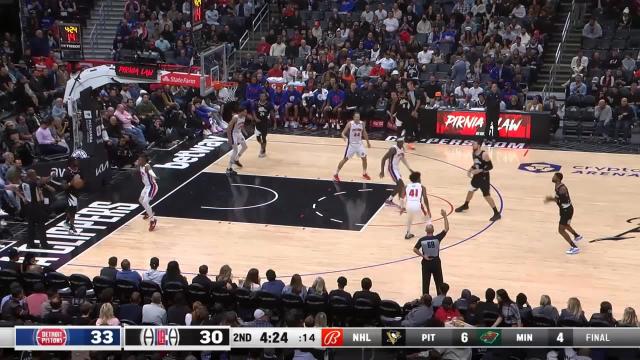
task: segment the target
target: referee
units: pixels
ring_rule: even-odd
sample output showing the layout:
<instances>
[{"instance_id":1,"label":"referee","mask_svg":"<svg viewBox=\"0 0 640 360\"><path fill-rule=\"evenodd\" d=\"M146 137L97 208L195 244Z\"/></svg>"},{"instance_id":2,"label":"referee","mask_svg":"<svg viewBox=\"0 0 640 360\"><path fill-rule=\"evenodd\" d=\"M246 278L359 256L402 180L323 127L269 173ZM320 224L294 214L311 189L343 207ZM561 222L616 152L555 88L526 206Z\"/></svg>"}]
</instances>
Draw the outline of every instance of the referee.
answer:
<instances>
[{"instance_id":1,"label":"referee","mask_svg":"<svg viewBox=\"0 0 640 360\"><path fill-rule=\"evenodd\" d=\"M443 278L441 262L439 256L440 244L449 230L449 224L446 211L442 209L441 214L444 220L444 230L434 236L434 228L432 224L426 225L426 235L418 240L413 249L416 254L422 258L422 294L429 294L430 281L432 274L436 285L437 296L441 294L441 287L443 283Z\"/></svg>"},{"instance_id":2,"label":"referee","mask_svg":"<svg viewBox=\"0 0 640 360\"><path fill-rule=\"evenodd\" d=\"M500 114L500 108L501 98L498 87L497 83L493 83L488 94L486 96L486 111L485 128L484 132L485 140L495 143L499 136L499 126L498 122Z\"/></svg>"}]
</instances>

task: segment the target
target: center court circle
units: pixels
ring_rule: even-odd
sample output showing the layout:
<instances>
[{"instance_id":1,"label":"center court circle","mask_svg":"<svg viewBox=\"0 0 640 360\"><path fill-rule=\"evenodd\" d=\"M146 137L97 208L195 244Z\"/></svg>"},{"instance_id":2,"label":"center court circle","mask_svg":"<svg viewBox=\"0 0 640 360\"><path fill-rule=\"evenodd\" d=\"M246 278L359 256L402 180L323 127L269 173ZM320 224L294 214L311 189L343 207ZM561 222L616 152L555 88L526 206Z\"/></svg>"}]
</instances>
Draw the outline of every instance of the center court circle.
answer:
<instances>
[{"instance_id":1,"label":"center court circle","mask_svg":"<svg viewBox=\"0 0 640 360\"><path fill-rule=\"evenodd\" d=\"M252 189L261 189L270 192L272 197L270 200L260 203L252 205L231 207L202 206L201 207L202 209L217 210L239 210L255 208L265 206L270 204L276 201L279 196L277 192L272 189L265 187L256 185L248 184L231 184L231 186L244 187Z\"/></svg>"}]
</instances>

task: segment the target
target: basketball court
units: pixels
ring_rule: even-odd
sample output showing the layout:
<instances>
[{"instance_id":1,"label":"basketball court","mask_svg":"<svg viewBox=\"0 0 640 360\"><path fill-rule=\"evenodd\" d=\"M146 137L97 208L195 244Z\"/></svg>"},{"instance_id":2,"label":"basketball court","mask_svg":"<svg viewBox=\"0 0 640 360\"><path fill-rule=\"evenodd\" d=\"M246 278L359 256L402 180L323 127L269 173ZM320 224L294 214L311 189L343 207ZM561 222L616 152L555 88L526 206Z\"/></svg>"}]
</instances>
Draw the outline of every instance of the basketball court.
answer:
<instances>
[{"instance_id":1,"label":"basketball court","mask_svg":"<svg viewBox=\"0 0 640 360\"><path fill-rule=\"evenodd\" d=\"M178 260L189 281L200 264L208 264L212 276L224 263L232 266L235 278L243 278L249 268L258 267L262 276L271 267L286 284L292 274L299 273L308 287L317 275L324 277L329 289L335 288L336 277L343 275L349 279L348 291L359 290L361 277L372 277L373 287L382 297L402 302L418 298L421 289L420 261L411 253L416 239L404 240L406 214L401 216L397 208L383 205L392 183L389 176L379 179L380 159L393 142L373 141L368 153L370 181L362 180L360 159L354 158L341 171L342 183L334 183L331 178L346 146L342 139L270 134L266 158L258 158L259 146L253 137L248 140L249 148L242 158L243 167L235 177L226 177L228 153L155 201L154 210L159 217L158 228L150 233L146 222L138 215L60 268L63 273L83 273L94 277L110 256L129 259L135 269L146 270L150 256L159 256L163 268L169 260ZM559 309L564 308L569 296L579 296L587 312L597 311L600 300L613 302L615 314L620 315L625 307L637 305L635 294L640 293L640 284L636 280L638 259L640 255L640 167L637 156L524 149L488 149L493 161L492 193L503 216L499 222L490 223L491 210L478 191L465 214L454 213L453 208L461 204L470 185L466 172L472 163L470 146L416 144L415 151L407 151L407 159L413 170L421 172L433 215L444 209L450 214L451 229L444 241L442 255L445 281L451 285L451 297L457 298L463 288L470 288L474 294L482 295L487 287L506 288L513 298L521 291L527 294L531 304L536 307L540 294L548 294ZM543 204L544 196L553 194L552 172L562 170L576 210L572 224L585 238L579 245L583 253L571 256L564 253L568 246L557 233L558 209L555 204ZM412 228L417 237L423 233L424 222ZM442 220L437 216L434 223L437 232L442 229ZM409 171L401 166L402 177L407 181Z\"/></svg>"}]
</instances>

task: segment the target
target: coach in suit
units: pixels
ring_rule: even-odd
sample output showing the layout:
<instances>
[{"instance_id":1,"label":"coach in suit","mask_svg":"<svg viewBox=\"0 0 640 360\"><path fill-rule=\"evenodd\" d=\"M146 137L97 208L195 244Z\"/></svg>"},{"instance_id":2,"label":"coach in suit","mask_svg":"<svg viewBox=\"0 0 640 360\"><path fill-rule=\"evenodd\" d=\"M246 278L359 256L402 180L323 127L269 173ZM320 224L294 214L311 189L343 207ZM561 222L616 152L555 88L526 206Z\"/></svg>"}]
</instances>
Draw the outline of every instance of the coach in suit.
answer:
<instances>
[{"instance_id":1,"label":"coach in suit","mask_svg":"<svg viewBox=\"0 0 640 360\"><path fill-rule=\"evenodd\" d=\"M486 114L484 134L486 140L490 140L494 142L499 138L498 128L499 124L498 123L500 112L501 95L499 91L497 83L493 83L490 90L486 96Z\"/></svg>"}]
</instances>

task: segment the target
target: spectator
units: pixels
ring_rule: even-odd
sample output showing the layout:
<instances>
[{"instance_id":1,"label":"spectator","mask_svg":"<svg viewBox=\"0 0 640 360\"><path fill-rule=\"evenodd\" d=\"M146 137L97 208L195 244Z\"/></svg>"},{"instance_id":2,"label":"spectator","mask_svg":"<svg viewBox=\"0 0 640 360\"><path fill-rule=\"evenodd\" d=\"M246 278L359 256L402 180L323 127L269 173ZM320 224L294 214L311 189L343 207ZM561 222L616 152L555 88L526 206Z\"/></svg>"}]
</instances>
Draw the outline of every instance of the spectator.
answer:
<instances>
[{"instance_id":1,"label":"spectator","mask_svg":"<svg viewBox=\"0 0 640 360\"><path fill-rule=\"evenodd\" d=\"M134 324L141 324L142 320L142 295L137 291L132 292L128 303L120 305L118 309L118 318L122 321L126 320Z\"/></svg>"},{"instance_id":2,"label":"spectator","mask_svg":"<svg viewBox=\"0 0 640 360\"><path fill-rule=\"evenodd\" d=\"M602 37L603 33L602 27L601 26L594 17L592 17L587 24L584 25L582 32L582 36L591 39L598 39Z\"/></svg>"},{"instance_id":3,"label":"spectator","mask_svg":"<svg viewBox=\"0 0 640 360\"><path fill-rule=\"evenodd\" d=\"M462 311L467 311L469 307L472 302L472 295L470 290L468 289L463 289L461 293L461 297L457 300L454 303L454 307L459 310Z\"/></svg>"},{"instance_id":4,"label":"spectator","mask_svg":"<svg viewBox=\"0 0 640 360\"><path fill-rule=\"evenodd\" d=\"M285 285L282 281L276 278L276 274L274 270L268 269L266 275L267 281L261 284L261 290L272 294L278 297L282 294L282 290L284 289Z\"/></svg>"},{"instance_id":5,"label":"spectator","mask_svg":"<svg viewBox=\"0 0 640 360\"><path fill-rule=\"evenodd\" d=\"M559 314L556 308L551 304L551 298L547 295L542 295L540 299L540 306L532 309L532 317L544 317L550 319L555 323L559 320Z\"/></svg>"},{"instance_id":6,"label":"spectator","mask_svg":"<svg viewBox=\"0 0 640 360\"><path fill-rule=\"evenodd\" d=\"M416 32L419 34L428 34L432 31L432 27L431 23L427 17L426 15L423 15L420 21L417 23L416 28Z\"/></svg>"},{"instance_id":7,"label":"spectator","mask_svg":"<svg viewBox=\"0 0 640 360\"><path fill-rule=\"evenodd\" d=\"M143 280L155 282L156 284L160 285L163 277L164 277L165 273L161 271L158 271L159 263L159 259L156 257L152 257L150 260L150 269L143 273ZM115 261L117 262L117 258Z\"/></svg>"},{"instance_id":8,"label":"spectator","mask_svg":"<svg viewBox=\"0 0 640 360\"><path fill-rule=\"evenodd\" d=\"M596 135L601 136L604 141L608 141L611 127L611 123L613 118L613 113L611 107L606 103L605 99L600 99L597 105L594 110L594 115L596 123Z\"/></svg>"},{"instance_id":9,"label":"spectator","mask_svg":"<svg viewBox=\"0 0 640 360\"><path fill-rule=\"evenodd\" d=\"M113 281L115 281L117 277L118 270L116 269L117 263L117 257L113 256L108 259L108 265L107 267L103 267L100 272L100 276L107 278Z\"/></svg>"},{"instance_id":10,"label":"spectator","mask_svg":"<svg viewBox=\"0 0 640 360\"><path fill-rule=\"evenodd\" d=\"M639 325L637 316L635 310L631 307L627 307L624 311L622 319L618 322L616 326L621 327L638 327Z\"/></svg>"},{"instance_id":11,"label":"spectator","mask_svg":"<svg viewBox=\"0 0 640 360\"><path fill-rule=\"evenodd\" d=\"M527 14L526 15L526 10L525 6L521 3L518 2L513 8L511 15L517 17L515 18L521 19L525 18Z\"/></svg>"},{"instance_id":12,"label":"spectator","mask_svg":"<svg viewBox=\"0 0 640 360\"><path fill-rule=\"evenodd\" d=\"M421 298L418 306L414 307L404 318L401 323L402 326L409 327L422 327L426 326L433 316L432 297L428 294L424 294Z\"/></svg>"},{"instance_id":13,"label":"spectator","mask_svg":"<svg viewBox=\"0 0 640 360\"><path fill-rule=\"evenodd\" d=\"M320 296L327 297L328 294L325 286L325 282L323 278L321 277L317 277L309 288L308 290L308 294L311 294Z\"/></svg>"},{"instance_id":14,"label":"spectator","mask_svg":"<svg viewBox=\"0 0 640 360\"><path fill-rule=\"evenodd\" d=\"M299 274L294 274L291 279L290 284L284 287L281 294L289 294L296 295L300 297L304 300L307 294L307 288L303 285L301 277Z\"/></svg>"},{"instance_id":15,"label":"spectator","mask_svg":"<svg viewBox=\"0 0 640 360\"><path fill-rule=\"evenodd\" d=\"M45 155L49 155L64 154L68 152L68 148L62 145L60 140L53 137L49 128L51 124L51 118L47 118L41 122L40 126L36 132L36 138L38 142L38 149L41 154Z\"/></svg>"},{"instance_id":16,"label":"spectator","mask_svg":"<svg viewBox=\"0 0 640 360\"><path fill-rule=\"evenodd\" d=\"M186 315L190 313L191 310L187 303L187 300L184 293L180 292L176 293L173 299L173 305L169 306L167 310L167 322L170 324L185 325Z\"/></svg>"},{"instance_id":17,"label":"spectator","mask_svg":"<svg viewBox=\"0 0 640 360\"><path fill-rule=\"evenodd\" d=\"M623 70L628 72L632 72L636 70L636 62L631 56L631 54L627 53L626 53L623 60L622 61L622 68Z\"/></svg>"},{"instance_id":18,"label":"spectator","mask_svg":"<svg viewBox=\"0 0 640 360\"><path fill-rule=\"evenodd\" d=\"M337 280L338 289L336 289L332 290L329 294L329 298L337 296L346 299L350 304L352 301L352 297L350 293L344 290L344 289L347 285L347 280L344 276L340 276Z\"/></svg>"},{"instance_id":19,"label":"spectator","mask_svg":"<svg viewBox=\"0 0 640 360\"><path fill-rule=\"evenodd\" d=\"M210 26L216 26L220 25L218 21L220 16L218 11L217 8L217 4L215 4L209 8L205 13L205 22Z\"/></svg>"},{"instance_id":20,"label":"spectator","mask_svg":"<svg viewBox=\"0 0 640 360\"><path fill-rule=\"evenodd\" d=\"M130 267L130 263L128 259L123 259L121 263L121 270L116 275L117 280L124 279L122 280L127 280L137 285L142 281L142 277L140 275L137 271L132 271Z\"/></svg>"},{"instance_id":21,"label":"spectator","mask_svg":"<svg viewBox=\"0 0 640 360\"><path fill-rule=\"evenodd\" d=\"M361 281L361 286L362 290L356 291L353 295L353 301L355 302L361 298L369 300L375 308L380 304L381 299L377 292L371 292L372 282L370 278L365 277Z\"/></svg>"},{"instance_id":22,"label":"spectator","mask_svg":"<svg viewBox=\"0 0 640 360\"><path fill-rule=\"evenodd\" d=\"M229 265L223 265L220 269L215 281L212 285L214 289L219 288L224 288L228 290L231 290L237 287L237 285L233 283L233 279L232 270Z\"/></svg>"},{"instance_id":23,"label":"spectator","mask_svg":"<svg viewBox=\"0 0 640 360\"><path fill-rule=\"evenodd\" d=\"M457 320L461 320L462 316L458 310L453 307L453 302L452 298L447 296L442 300L442 306L437 309L434 315L434 318L441 322L445 324L452 321Z\"/></svg>"},{"instance_id":24,"label":"spectator","mask_svg":"<svg viewBox=\"0 0 640 360\"><path fill-rule=\"evenodd\" d=\"M576 56L572 58L571 64L571 68L573 72L573 76L575 76L579 74L581 75L585 75L589 65L589 59L585 56L583 54L582 50L579 49Z\"/></svg>"},{"instance_id":25,"label":"spectator","mask_svg":"<svg viewBox=\"0 0 640 360\"><path fill-rule=\"evenodd\" d=\"M37 264L37 260L35 254L30 252L25 254L24 259L22 265L21 272L24 273L30 272L33 273L41 273L43 272L43 268L39 265Z\"/></svg>"},{"instance_id":26,"label":"spectator","mask_svg":"<svg viewBox=\"0 0 640 360\"><path fill-rule=\"evenodd\" d=\"M249 327L273 327L269 316L267 311L260 309L256 309L253 314L254 320L246 323L242 326Z\"/></svg>"},{"instance_id":27,"label":"spectator","mask_svg":"<svg viewBox=\"0 0 640 360\"><path fill-rule=\"evenodd\" d=\"M609 324L612 328L617 322L612 314L612 307L611 303L607 301L603 301L600 305L600 310L598 313L594 313L589 321L590 323L596 321Z\"/></svg>"},{"instance_id":28,"label":"spectator","mask_svg":"<svg viewBox=\"0 0 640 360\"><path fill-rule=\"evenodd\" d=\"M519 310L521 320L524 324L529 322L531 318L531 307L528 302L527 296L523 293L519 293L516 297L516 304Z\"/></svg>"},{"instance_id":29,"label":"spectator","mask_svg":"<svg viewBox=\"0 0 640 360\"><path fill-rule=\"evenodd\" d=\"M578 75L575 77L575 81L570 83L569 90L570 95L575 95L582 96L586 95L587 91L587 87L586 86L582 81L582 76Z\"/></svg>"},{"instance_id":30,"label":"spectator","mask_svg":"<svg viewBox=\"0 0 640 360\"><path fill-rule=\"evenodd\" d=\"M201 265L199 268L199 273L192 279L192 283L194 283L202 285L207 293L209 293L211 289L213 283L211 279L210 280L207 274L208 274L208 266L206 265Z\"/></svg>"},{"instance_id":31,"label":"spectator","mask_svg":"<svg viewBox=\"0 0 640 360\"><path fill-rule=\"evenodd\" d=\"M36 318L40 317L42 313L42 306L48 299L45 289L44 285L41 281L33 285L32 293L26 297L25 301L29 310L29 315Z\"/></svg>"},{"instance_id":32,"label":"spectator","mask_svg":"<svg viewBox=\"0 0 640 360\"><path fill-rule=\"evenodd\" d=\"M442 306L442 302L447 295L450 288L449 284L443 282L441 286L440 287L440 294L433 298L433 305L434 307L438 307Z\"/></svg>"},{"instance_id":33,"label":"spectator","mask_svg":"<svg viewBox=\"0 0 640 360\"><path fill-rule=\"evenodd\" d=\"M577 326L583 326L587 324L587 320L582 309L581 304L578 298L572 297L568 299L567 308L562 310L560 314L560 320L570 320L580 325Z\"/></svg>"},{"instance_id":34,"label":"spectator","mask_svg":"<svg viewBox=\"0 0 640 360\"><path fill-rule=\"evenodd\" d=\"M170 261L167 265L166 271L161 281L161 287L164 289L167 283L172 282L176 282L181 283L184 287L188 286L188 283L185 277L181 273L178 262L176 261Z\"/></svg>"},{"instance_id":35,"label":"spectator","mask_svg":"<svg viewBox=\"0 0 640 360\"><path fill-rule=\"evenodd\" d=\"M522 323L519 310L517 305L510 298L505 289L500 289L496 292L497 296L499 311L499 315L493 326L494 327L500 326L505 327L522 327Z\"/></svg>"},{"instance_id":36,"label":"spectator","mask_svg":"<svg viewBox=\"0 0 640 360\"><path fill-rule=\"evenodd\" d=\"M270 57L271 56L278 57L283 57L285 56L286 46L283 42L282 37L278 37L277 42L271 45L269 52Z\"/></svg>"},{"instance_id":37,"label":"spectator","mask_svg":"<svg viewBox=\"0 0 640 360\"><path fill-rule=\"evenodd\" d=\"M534 95L530 101L526 103L525 111L530 112L542 112L543 110L543 105L541 99L539 95Z\"/></svg>"},{"instance_id":38,"label":"spectator","mask_svg":"<svg viewBox=\"0 0 640 360\"><path fill-rule=\"evenodd\" d=\"M99 317L96 321L97 326L103 325L110 326L119 326L120 322L118 318L115 317L114 313L114 309L110 303L105 303L101 305Z\"/></svg>"},{"instance_id":39,"label":"spectator","mask_svg":"<svg viewBox=\"0 0 640 360\"><path fill-rule=\"evenodd\" d=\"M143 306L142 311L142 324L164 325L167 324L167 313L162 304L162 298L160 292L153 292L151 299L151 303Z\"/></svg>"},{"instance_id":40,"label":"spectator","mask_svg":"<svg viewBox=\"0 0 640 360\"><path fill-rule=\"evenodd\" d=\"M44 35L42 30L39 29L35 31L35 35L30 42L31 56L38 57L48 57L50 53L50 48L48 39Z\"/></svg>"},{"instance_id":41,"label":"spectator","mask_svg":"<svg viewBox=\"0 0 640 360\"><path fill-rule=\"evenodd\" d=\"M80 305L80 316L77 316L72 319L72 325L77 326L90 326L96 324L91 315L93 311L93 304L87 302Z\"/></svg>"},{"instance_id":42,"label":"spectator","mask_svg":"<svg viewBox=\"0 0 640 360\"><path fill-rule=\"evenodd\" d=\"M121 122L124 132L131 136L134 141L141 147L146 147L147 142L144 136L143 131L140 127L140 121L137 117L126 110L124 104L118 104L116 110L114 114L119 121Z\"/></svg>"},{"instance_id":43,"label":"spectator","mask_svg":"<svg viewBox=\"0 0 640 360\"><path fill-rule=\"evenodd\" d=\"M62 300L58 294L55 294L49 301L50 310L43 317L42 323L49 325L65 325L71 323L71 317L64 311L63 304ZM105 304L111 306L110 304Z\"/></svg>"},{"instance_id":44,"label":"spectator","mask_svg":"<svg viewBox=\"0 0 640 360\"><path fill-rule=\"evenodd\" d=\"M251 268L248 272L243 283L240 285L244 288L253 292L261 290L260 283L259 270L255 268Z\"/></svg>"},{"instance_id":45,"label":"spectator","mask_svg":"<svg viewBox=\"0 0 640 360\"><path fill-rule=\"evenodd\" d=\"M628 99L625 97L623 97L617 110L617 118L615 124L615 136L618 140L618 142L624 143L628 143L631 136L631 126L634 120L634 111L628 103Z\"/></svg>"}]
</instances>

